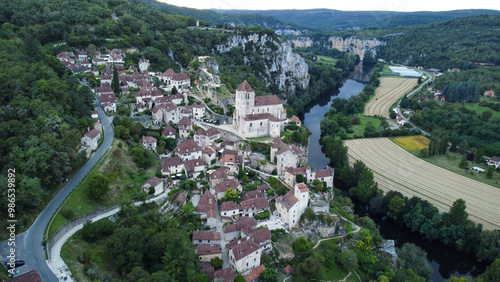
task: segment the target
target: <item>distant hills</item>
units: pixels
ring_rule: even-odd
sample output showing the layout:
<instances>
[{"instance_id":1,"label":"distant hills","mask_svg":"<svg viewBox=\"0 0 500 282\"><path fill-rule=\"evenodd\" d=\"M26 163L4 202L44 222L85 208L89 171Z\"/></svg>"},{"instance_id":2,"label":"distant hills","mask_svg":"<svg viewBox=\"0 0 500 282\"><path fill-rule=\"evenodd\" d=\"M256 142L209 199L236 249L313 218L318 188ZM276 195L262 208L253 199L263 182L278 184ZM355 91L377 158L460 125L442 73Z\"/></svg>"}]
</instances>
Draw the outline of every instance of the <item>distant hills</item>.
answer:
<instances>
[{"instance_id":1,"label":"distant hills","mask_svg":"<svg viewBox=\"0 0 500 282\"><path fill-rule=\"evenodd\" d=\"M416 12L367 11L344 11L325 9L313 9L309 10L267 10L263 11L257 10L213 10L222 15L236 15L259 14L265 16L269 16L288 21L298 25L307 26L323 30L340 30L364 28L379 28L383 29L392 28L403 26L419 25L446 21L456 18L480 15L482 14L493 15L499 15L500 11L494 10L479 10L479 9L432 12L428 11Z\"/></svg>"},{"instance_id":2,"label":"distant hills","mask_svg":"<svg viewBox=\"0 0 500 282\"><path fill-rule=\"evenodd\" d=\"M284 30L286 29L304 32L311 31L335 31L370 28L384 29L441 22L457 18L481 15L500 15L500 11L495 10L477 9L446 11L433 12L429 11L413 12L371 11L344 11L328 9L293 10L226 10L218 9L206 10L180 7L152 0L141 0L154 8L158 8L176 14L193 17L213 25L224 24L247 26L261 26L275 30Z\"/></svg>"},{"instance_id":3,"label":"distant hills","mask_svg":"<svg viewBox=\"0 0 500 282\"><path fill-rule=\"evenodd\" d=\"M269 15L265 15L257 13L220 13L215 11L180 7L152 0L142 0L142 2L149 4L151 7L156 8L176 14L193 17L213 25L226 24L237 26L261 26L275 30L280 30L289 29L306 31L314 31L314 28L304 26L288 21L285 19L280 19Z\"/></svg>"}]
</instances>

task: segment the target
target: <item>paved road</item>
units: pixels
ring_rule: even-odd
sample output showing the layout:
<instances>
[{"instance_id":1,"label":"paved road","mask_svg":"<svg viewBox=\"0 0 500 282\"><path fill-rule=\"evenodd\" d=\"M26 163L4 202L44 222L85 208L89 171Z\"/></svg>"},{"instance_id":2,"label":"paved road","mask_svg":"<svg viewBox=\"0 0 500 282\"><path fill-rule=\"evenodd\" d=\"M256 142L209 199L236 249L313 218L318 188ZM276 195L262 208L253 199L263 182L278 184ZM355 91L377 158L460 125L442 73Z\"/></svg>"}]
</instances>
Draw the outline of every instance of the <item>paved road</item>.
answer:
<instances>
[{"instance_id":1,"label":"paved road","mask_svg":"<svg viewBox=\"0 0 500 282\"><path fill-rule=\"evenodd\" d=\"M93 156L74 176L66 185L52 200L46 207L27 231L17 236L16 239L17 258L25 260L26 264L18 269L20 274L25 273L31 270L36 269L41 277L42 281L58 281L58 278L53 274L52 270L48 267L44 249L42 245L43 237L46 228L50 220L60 205L69 194L80 182L101 158L110 147L113 140L113 133L111 125L101 106L97 106L99 117L103 125L104 135L104 141ZM0 250L2 257L6 257L8 248L6 240L0 244Z\"/></svg>"},{"instance_id":2,"label":"paved road","mask_svg":"<svg viewBox=\"0 0 500 282\"><path fill-rule=\"evenodd\" d=\"M422 87L426 86L432 82L433 76L429 73L421 71L424 73L430 78L428 79L424 82L416 89L407 95L407 98L409 98L416 93L416 92L421 90L423 88ZM418 127L414 124L408 119L402 115L400 105L401 100L399 100L396 110L397 114L401 116L405 121L406 122L417 128L421 131L423 135L430 135L429 133Z\"/></svg>"}]
</instances>

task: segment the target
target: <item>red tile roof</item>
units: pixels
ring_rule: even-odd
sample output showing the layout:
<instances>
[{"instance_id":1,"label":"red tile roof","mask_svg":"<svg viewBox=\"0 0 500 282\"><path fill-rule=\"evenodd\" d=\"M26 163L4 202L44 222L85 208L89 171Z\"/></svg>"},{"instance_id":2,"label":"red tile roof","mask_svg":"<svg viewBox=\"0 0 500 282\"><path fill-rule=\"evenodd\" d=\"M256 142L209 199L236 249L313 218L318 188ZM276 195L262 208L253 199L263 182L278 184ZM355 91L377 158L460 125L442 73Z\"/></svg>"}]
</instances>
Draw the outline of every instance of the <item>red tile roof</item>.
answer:
<instances>
[{"instance_id":1,"label":"red tile roof","mask_svg":"<svg viewBox=\"0 0 500 282\"><path fill-rule=\"evenodd\" d=\"M254 91L246 80L244 80L236 90L237 91L243 91L250 92L254 92Z\"/></svg>"},{"instance_id":2,"label":"red tile roof","mask_svg":"<svg viewBox=\"0 0 500 282\"><path fill-rule=\"evenodd\" d=\"M277 205L279 203L285 208L288 210L295 205L298 201L298 199L294 196L294 192L295 191L291 190L284 195L277 198L276 201Z\"/></svg>"},{"instance_id":3,"label":"red tile roof","mask_svg":"<svg viewBox=\"0 0 500 282\"><path fill-rule=\"evenodd\" d=\"M241 184L235 179L231 179L229 180L225 180L217 184L214 188L217 193L224 192L225 192L230 188L232 188L234 190L238 190L238 186Z\"/></svg>"},{"instance_id":4,"label":"red tile roof","mask_svg":"<svg viewBox=\"0 0 500 282\"><path fill-rule=\"evenodd\" d=\"M238 244L231 249L233 253L235 261L238 261L249 255L254 252L255 252L260 249L260 246L252 240L248 240L239 244Z\"/></svg>"},{"instance_id":5,"label":"red tile roof","mask_svg":"<svg viewBox=\"0 0 500 282\"><path fill-rule=\"evenodd\" d=\"M180 154L191 153L198 151L202 151L201 147L199 147L193 139L186 139L174 149L174 151L176 154Z\"/></svg>"},{"instance_id":6,"label":"red tile roof","mask_svg":"<svg viewBox=\"0 0 500 282\"><path fill-rule=\"evenodd\" d=\"M270 186L266 184L261 184L263 185L259 185L257 188L257 190L262 191L266 191L271 189L271 187Z\"/></svg>"},{"instance_id":7,"label":"red tile roof","mask_svg":"<svg viewBox=\"0 0 500 282\"><path fill-rule=\"evenodd\" d=\"M232 268L224 268L226 269L222 269L215 272L214 277L217 278L222 278L224 281L225 282L233 281L236 277L237 276L235 272Z\"/></svg>"},{"instance_id":8,"label":"red tile roof","mask_svg":"<svg viewBox=\"0 0 500 282\"><path fill-rule=\"evenodd\" d=\"M168 168L173 166L177 166L181 164L182 163L180 157L176 156L177 157L165 158L161 159L161 162L162 168Z\"/></svg>"},{"instance_id":9,"label":"red tile roof","mask_svg":"<svg viewBox=\"0 0 500 282\"><path fill-rule=\"evenodd\" d=\"M216 217L216 214L215 214L217 202L214 196L207 190L206 190L204 194L202 196L197 206L197 212L200 213L207 213L207 217Z\"/></svg>"},{"instance_id":10,"label":"red tile roof","mask_svg":"<svg viewBox=\"0 0 500 282\"><path fill-rule=\"evenodd\" d=\"M18 275L15 277L6 281L19 282L42 282L41 278L38 273L37 270L32 270L28 272L23 274Z\"/></svg>"},{"instance_id":11,"label":"red tile roof","mask_svg":"<svg viewBox=\"0 0 500 282\"><path fill-rule=\"evenodd\" d=\"M101 132L96 129L93 129L91 130L86 133L85 132L85 136L90 137L88 138L94 139L99 136L100 133Z\"/></svg>"},{"instance_id":12,"label":"red tile roof","mask_svg":"<svg viewBox=\"0 0 500 282\"><path fill-rule=\"evenodd\" d=\"M304 183L297 183L296 185L298 189L302 192L307 192L309 191L307 187Z\"/></svg>"},{"instance_id":13,"label":"red tile roof","mask_svg":"<svg viewBox=\"0 0 500 282\"><path fill-rule=\"evenodd\" d=\"M176 131L173 127L172 127L169 125L167 125L163 130L161 134L164 136L169 136L174 135L175 137Z\"/></svg>"},{"instance_id":14,"label":"red tile roof","mask_svg":"<svg viewBox=\"0 0 500 282\"><path fill-rule=\"evenodd\" d=\"M100 102L103 103L116 103L116 97L114 93L110 94L102 94L100 97Z\"/></svg>"},{"instance_id":15,"label":"red tile roof","mask_svg":"<svg viewBox=\"0 0 500 282\"><path fill-rule=\"evenodd\" d=\"M217 244L213 245L200 245L196 246L196 252L198 256L205 255L221 254L222 253L221 248L221 246Z\"/></svg>"},{"instance_id":16,"label":"red tile roof","mask_svg":"<svg viewBox=\"0 0 500 282\"><path fill-rule=\"evenodd\" d=\"M258 244L271 240L271 233L268 227L267 227L256 230L250 233L250 237Z\"/></svg>"},{"instance_id":17,"label":"red tile roof","mask_svg":"<svg viewBox=\"0 0 500 282\"><path fill-rule=\"evenodd\" d=\"M328 169L320 169L322 170L317 170L315 173L315 177L317 178L330 177L332 176L331 171Z\"/></svg>"},{"instance_id":18,"label":"red tile roof","mask_svg":"<svg viewBox=\"0 0 500 282\"><path fill-rule=\"evenodd\" d=\"M290 274L293 272L293 268L289 265L287 265L283 270L285 273Z\"/></svg>"},{"instance_id":19,"label":"red tile roof","mask_svg":"<svg viewBox=\"0 0 500 282\"><path fill-rule=\"evenodd\" d=\"M235 224L231 224L224 226L224 233L226 233L235 232L239 230L237 225Z\"/></svg>"},{"instance_id":20,"label":"red tile roof","mask_svg":"<svg viewBox=\"0 0 500 282\"><path fill-rule=\"evenodd\" d=\"M245 116L245 120L247 121L264 120L268 120L277 122L278 121L282 121L273 115L269 113L262 113L260 114L253 114Z\"/></svg>"},{"instance_id":21,"label":"red tile roof","mask_svg":"<svg viewBox=\"0 0 500 282\"><path fill-rule=\"evenodd\" d=\"M283 104L283 101L279 99L276 95L269 95L267 96L256 96L255 99L255 106L278 105L281 104Z\"/></svg>"},{"instance_id":22,"label":"red tile roof","mask_svg":"<svg viewBox=\"0 0 500 282\"><path fill-rule=\"evenodd\" d=\"M192 240L221 240L221 236L219 232L211 231L194 231L193 234Z\"/></svg>"},{"instance_id":23,"label":"red tile roof","mask_svg":"<svg viewBox=\"0 0 500 282\"><path fill-rule=\"evenodd\" d=\"M242 210L248 210L254 208L259 209L257 210L269 208L269 203L267 199L265 198L253 198L255 199L251 199L243 201L241 203Z\"/></svg>"},{"instance_id":24,"label":"red tile roof","mask_svg":"<svg viewBox=\"0 0 500 282\"><path fill-rule=\"evenodd\" d=\"M151 177L153 178L150 178L142 185L149 184L154 187L155 187L162 183L163 181L162 179L155 177Z\"/></svg>"},{"instance_id":25,"label":"red tile roof","mask_svg":"<svg viewBox=\"0 0 500 282\"><path fill-rule=\"evenodd\" d=\"M220 212L234 210L239 210L241 209L241 205L236 203L232 201L226 201L228 202L224 202L219 205L219 210Z\"/></svg>"},{"instance_id":26,"label":"red tile roof","mask_svg":"<svg viewBox=\"0 0 500 282\"><path fill-rule=\"evenodd\" d=\"M230 169L226 167L222 167L220 168L219 168L210 174L210 178L211 180L222 179L226 179L228 178L227 171Z\"/></svg>"},{"instance_id":27,"label":"red tile roof","mask_svg":"<svg viewBox=\"0 0 500 282\"><path fill-rule=\"evenodd\" d=\"M183 116L185 117L182 117L178 124L179 125L190 126L192 123L189 117Z\"/></svg>"},{"instance_id":28,"label":"red tile roof","mask_svg":"<svg viewBox=\"0 0 500 282\"><path fill-rule=\"evenodd\" d=\"M261 265L252 270L249 274L245 276L245 280L249 282L255 281L255 280L259 278L261 272L266 269L264 265Z\"/></svg>"},{"instance_id":29,"label":"red tile roof","mask_svg":"<svg viewBox=\"0 0 500 282\"><path fill-rule=\"evenodd\" d=\"M254 191L249 191L245 193L246 194L242 197L242 201L248 200L251 199L260 198L264 198L264 195L258 190L252 190Z\"/></svg>"},{"instance_id":30,"label":"red tile roof","mask_svg":"<svg viewBox=\"0 0 500 282\"><path fill-rule=\"evenodd\" d=\"M155 143L157 142L156 138L155 138L151 136L143 136L141 142L150 143Z\"/></svg>"}]
</instances>

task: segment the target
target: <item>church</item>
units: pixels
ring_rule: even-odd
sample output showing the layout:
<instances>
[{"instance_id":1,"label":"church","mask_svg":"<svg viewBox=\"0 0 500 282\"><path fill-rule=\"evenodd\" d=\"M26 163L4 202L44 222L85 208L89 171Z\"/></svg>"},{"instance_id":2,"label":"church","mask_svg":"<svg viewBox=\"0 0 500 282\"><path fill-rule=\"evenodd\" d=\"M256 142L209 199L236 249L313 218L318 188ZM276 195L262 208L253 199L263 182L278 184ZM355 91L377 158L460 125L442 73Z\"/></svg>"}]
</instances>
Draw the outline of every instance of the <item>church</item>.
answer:
<instances>
[{"instance_id":1,"label":"church","mask_svg":"<svg viewBox=\"0 0 500 282\"><path fill-rule=\"evenodd\" d=\"M286 112L283 107L283 103L276 95L262 96L256 96L254 91L246 80L236 89L235 108L233 118L233 127L240 133L246 137L259 137L264 136L279 137L284 125L284 122L286 118Z\"/></svg>"}]
</instances>

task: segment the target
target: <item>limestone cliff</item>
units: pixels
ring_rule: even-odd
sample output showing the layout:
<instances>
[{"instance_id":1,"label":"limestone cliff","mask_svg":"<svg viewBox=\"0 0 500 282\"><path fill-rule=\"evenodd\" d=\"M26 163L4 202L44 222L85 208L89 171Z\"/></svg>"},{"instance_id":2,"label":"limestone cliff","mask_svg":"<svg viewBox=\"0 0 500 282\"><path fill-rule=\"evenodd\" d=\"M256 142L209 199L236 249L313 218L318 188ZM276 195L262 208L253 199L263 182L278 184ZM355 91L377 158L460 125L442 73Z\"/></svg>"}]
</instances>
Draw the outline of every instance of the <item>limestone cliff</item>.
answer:
<instances>
[{"instance_id":1,"label":"limestone cliff","mask_svg":"<svg viewBox=\"0 0 500 282\"><path fill-rule=\"evenodd\" d=\"M309 83L308 66L304 59L299 55L293 52L290 44L282 39L265 34L251 34L246 36L240 35L231 35L225 43L216 46L216 51L220 53L228 52L234 47L241 48L246 55L243 59L246 64L253 64L257 55L263 63L265 69L263 72L265 76L261 78L266 82L267 87L271 84L276 84L280 90L285 93L289 93L293 92L296 86L300 85L306 89Z\"/></svg>"},{"instance_id":2,"label":"limestone cliff","mask_svg":"<svg viewBox=\"0 0 500 282\"><path fill-rule=\"evenodd\" d=\"M359 55L360 59L363 59L366 51L370 50L375 57L377 51L376 47L385 45L385 42L377 39L361 39L354 37L350 37L344 38L337 36L330 37L322 37L315 40L309 37L298 37L289 41L294 44L295 47L308 47L314 44L318 44L325 47L332 49L333 48L355 54L355 55Z\"/></svg>"}]
</instances>

